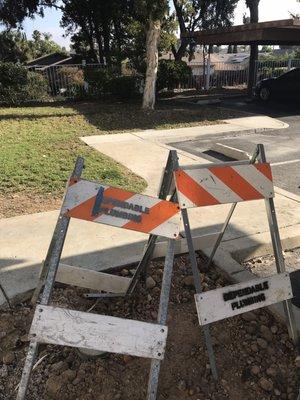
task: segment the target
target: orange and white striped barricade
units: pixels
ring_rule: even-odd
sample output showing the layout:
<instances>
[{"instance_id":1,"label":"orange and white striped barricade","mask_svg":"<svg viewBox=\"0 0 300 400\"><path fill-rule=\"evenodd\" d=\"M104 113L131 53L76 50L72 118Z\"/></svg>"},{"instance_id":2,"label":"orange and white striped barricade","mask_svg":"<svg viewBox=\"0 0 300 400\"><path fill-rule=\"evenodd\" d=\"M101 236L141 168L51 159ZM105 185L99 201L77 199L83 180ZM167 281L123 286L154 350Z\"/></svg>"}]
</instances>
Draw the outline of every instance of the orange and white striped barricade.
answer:
<instances>
[{"instance_id":1,"label":"orange and white striped barricade","mask_svg":"<svg viewBox=\"0 0 300 400\"><path fill-rule=\"evenodd\" d=\"M157 391L160 366L160 362L164 357L168 329L166 323L175 247L175 239L179 237L180 209L178 204L161 199L136 193L90 181L81 178L83 167L83 158L78 158L72 175L68 182L65 196L43 268L46 276L40 302L36 308L29 334L30 343L17 395L17 400L25 399L31 373L38 350L39 343L54 344L92 350L133 355L152 359L151 364L147 400L155 400ZM131 281L129 278L117 276L59 264L70 219L75 218L93 222L146 233L154 237L161 236L168 238L168 244L164 270L158 314L158 319L156 324L76 311L49 305L55 280L65 283L111 293L126 294ZM168 190L165 178L162 185ZM173 174L170 169L168 176Z\"/></svg>"},{"instance_id":2,"label":"orange and white striped barricade","mask_svg":"<svg viewBox=\"0 0 300 400\"><path fill-rule=\"evenodd\" d=\"M179 165L176 151L171 151L173 159L175 184L178 201L180 205L194 276L196 291L195 297L199 320L204 330L212 371L215 377L217 376L214 353L212 348L209 331L209 323L220 319L279 302L283 302L284 309L291 338L297 342L297 332L293 316L291 302L292 292L289 274L286 273L274 204L274 191L272 174L270 165L266 161L264 146L259 144L250 160L215 164L184 166ZM255 281L203 293L193 244L193 240L190 228L188 213L188 208L211 206L222 204L233 203L230 211L215 243L212 243L213 249L209 259L210 264L226 230L238 202L264 199L278 274L274 277L259 279ZM281 287L282 291L277 290Z\"/></svg>"}]
</instances>

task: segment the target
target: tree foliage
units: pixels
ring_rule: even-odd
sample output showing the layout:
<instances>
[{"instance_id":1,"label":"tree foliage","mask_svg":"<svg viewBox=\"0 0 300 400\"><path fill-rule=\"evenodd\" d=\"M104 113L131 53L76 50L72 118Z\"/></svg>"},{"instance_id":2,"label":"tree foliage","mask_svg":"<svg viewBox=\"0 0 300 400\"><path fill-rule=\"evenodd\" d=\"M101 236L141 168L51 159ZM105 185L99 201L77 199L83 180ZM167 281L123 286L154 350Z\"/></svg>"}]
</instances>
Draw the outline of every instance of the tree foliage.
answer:
<instances>
[{"instance_id":1,"label":"tree foliage","mask_svg":"<svg viewBox=\"0 0 300 400\"><path fill-rule=\"evenodd\" d=\"M61 6L63 14L61 24L66 30L67 34L70 34L74 48L82 53L85 53L96 61L103 63L106 61L109 65L114 61L118 61L121 54L126 51L125 47L126 43L129 38L127 28L131 22L130 9L130 1L124 0L87 0L84 2L80 0L62 0Z\"/></svg>"},{"instance_id":2,"label":"tree foliage","mask_svg":"<svg viewBox=\"0 0 300 400\"><path fill-rule=\"evenodd\" d=\"M34 59L42 56L48 54L55 52L59 52L63 51L61 47L56 43L52 40L52 35L48 33L42 33L37 30L34 30L32 36L32 40L29 40L28 42L30 54L30 59Z\"/></svg>"},{"instance_id":3,"label":"tree foliage","mask_svg":"<svg viewBox=\"0 0 300 400\"><path fill-rule=\"evenodd\" d=\"M56 0L1 0L0 3L0 21L6 25L12 28L16 28L23 22L26 17L33 17L34 15L38 15L43 16L45 7L55 4Z\"/></svg>"},{"instance_id":4,"label":"tree foliage","mask_svg":"<svg viewBox=\"0 0 300 400\"><path fill-rule=\"evenodd\" d=\"M24 62L28 60L29 56L29 45L25 35L19 31L9 30L5 30L0 33L0 61L9 62Z\"/></svg>"},{"instance_id":5,"label":"tree foliage","mask_svg":"<svg viewBox=\"0 0 300 400\"><path fill-rule=\"evenodd\" d=\"M178 21L181 38L180 47L173 46L172 50L176 60L180 60L186 53L190 42L189 38L185 38L185 34L187 36L197 30L206 29L215 29L232 25L234 10L239 0L173 0L175 11ZM189 51L193 51L192 46Z\"/></svg>"},{"instance_id":6,"label":"tree foliage","mask_svg":"<svg viewBox=\"0 0 300 400\"><path fill-rule=\"evenodd\" d=\"M26 35L19 30L5 30L0 33L0 61L13 62L20 62L22 63L34 59L53 52L61 52L62 48L56 43L52 39L50 33L42 33L36 30L33 33L31 40L27 40Z\"/></svg>"}]
</instances>

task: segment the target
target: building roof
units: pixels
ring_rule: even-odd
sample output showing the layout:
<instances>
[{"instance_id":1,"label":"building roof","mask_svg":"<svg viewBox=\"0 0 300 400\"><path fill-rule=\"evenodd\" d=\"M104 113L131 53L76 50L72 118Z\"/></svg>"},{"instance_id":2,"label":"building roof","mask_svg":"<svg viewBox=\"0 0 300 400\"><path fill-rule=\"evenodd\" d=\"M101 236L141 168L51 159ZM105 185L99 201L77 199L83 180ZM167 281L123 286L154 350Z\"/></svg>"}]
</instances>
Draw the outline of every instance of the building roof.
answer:
<instances>
[{"instance_id":1,"label":"building roof","mask_svg":"<svg viewBox=\"0 0 300 400\"><path fill-rule=\"evenodd\" d=\"M27 66L49 66L58 63L70 57L68 55L59 52L55 52L55 53L48 54L37 58L26 63Z\"/></svg>"},{"instance_id":2,"label":"building roof","mask_svg":"<svg viewBox=\"0 0 300 400\"><path fill-rule=\"evenodd\" d=\"M183 36L194 38L198 44L213 45L239 45L256 44L261 45L265 44L274 45L296 45L300 44L300 19L286 19L288 20L283 20L264 22L254 24L252 23L214 30L206 30L194 32L193 34L186 34Z\"/></svg>"},{"instance_id":3,"label":"building roof","mask_svg":"<svg viewBox=\"0 0 300 400\"><path fill-rule=\"evenodd\" d=\"M86 60L87 63L94 63L90 60L87 60L86 58L81 55L77 54L72 54L68 55L63 53L55 52L35 59L30 61L25 64L30 67L45 68L52 66L59 65L63 65L82 64L83 60Z\"/></svg>"}]
</instances>

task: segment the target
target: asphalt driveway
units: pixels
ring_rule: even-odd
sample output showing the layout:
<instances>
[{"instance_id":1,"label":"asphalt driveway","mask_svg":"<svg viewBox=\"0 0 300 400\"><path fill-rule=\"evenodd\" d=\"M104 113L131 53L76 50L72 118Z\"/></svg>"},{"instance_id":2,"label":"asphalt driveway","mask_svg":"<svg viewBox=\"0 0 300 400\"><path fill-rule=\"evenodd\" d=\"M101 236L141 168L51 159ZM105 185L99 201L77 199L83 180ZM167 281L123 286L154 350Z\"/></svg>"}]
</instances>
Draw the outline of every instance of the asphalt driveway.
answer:
<instances>
[{"instance_id":1,"label":"asphalt driveway","mask_svg":"<svg viewBox=\"0 0 300 400\"><path fill-rule=\"evenodd\" d=\"M275 185L300 196L300 104L272 102L265 104L258 102L248 102L243 98L236 98L224 100L217 106L245 111L255 114L271 116L289 124L289 128L280 130L270 130L258 133L248 132L237 132L221 134L211 136L207 139L203 139L173 143L171 145L195 155L203 156L214 162L216 154L210 153L209 150L213 142L217 142L243 150L252 153L256 144L261 143L265 145L267 160L271 162Z\"/></svg>"}]
</instances>

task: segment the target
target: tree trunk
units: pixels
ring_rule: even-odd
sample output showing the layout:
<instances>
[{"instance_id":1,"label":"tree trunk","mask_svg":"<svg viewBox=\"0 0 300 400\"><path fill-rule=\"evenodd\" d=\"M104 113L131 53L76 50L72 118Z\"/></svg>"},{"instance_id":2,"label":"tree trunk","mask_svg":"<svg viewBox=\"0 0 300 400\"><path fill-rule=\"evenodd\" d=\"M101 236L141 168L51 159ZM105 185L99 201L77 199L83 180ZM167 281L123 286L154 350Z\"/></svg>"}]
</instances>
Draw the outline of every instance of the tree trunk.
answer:
<instances>
[{"instance_id":1,"label":"tree trunk","mask_svg":"<svg viewBox=\"0 0 300 400\"><path fill-rule=\"evenodd\" d=\"M255 85L256 73L256 62L258 59L258 45L256 44L251 44L250 58L249 65L248 91L248 96L252 98L253 90L253 86ZM258 23L259 21L259 4L260 0L246 0L246 4L250 11L250 23Z\"/></svg>"},{"instance_id":2,"label":"tree trunk","mask_svg":"<svg viewBox=\"0 0 300 400\"><path fill-rule=\"evenodd\" d=\"M178 0L173 0L174 7L175 9L178 22L180 31L180 39L181 43L179 48L176 52L175 48L172 49L175 60L176 61L181 61L182 59L186 54L186 52L189 42L184 36L183 38L183 34L187 33L187 29L186 29L184 17L183 12L183 7L180 1Z\"/></svg>"},{"instance_id":3,"label":"tree trunk","mask_svg":"<svg viewBox=\"0 0 300 400\"><path fill-rule=\"evenodd\" d=\"M177 51L173 45L172 48L172 52L174 56L175 61L181 61L182 59L186 54L188 43L184 38L181 38L181 42L180 46Z\"/></svg>"},{"instance_id":4,"label":"tree trunk","mask_svg":"<svg viewBox=\"0 0 300 400\"><path fill-rule=\"evenodd\" d=\"M160 20L153 20L151 16L150 17L149 27L148 29L146 43L146 50L147 66L145 84L144 92L143 97L143 109L154 109L155 102L156 82L158 66L158 41L160 34L161 24Z\"/></svg>"},{"instance_id":5,"label":"tree trunk","mask_svg":"<svg viewBox=\"0 0 300 400\"><path fill-rule=\"evenodd\" d=\"M252 44L251 47L250 53L249 68L248 88L248 96L251 97L252 97L253 93L253 88L256 82L256 62L258 59L258 47L256 44Z\"/></svg>"}]
</instances>

